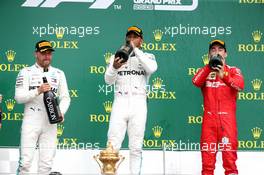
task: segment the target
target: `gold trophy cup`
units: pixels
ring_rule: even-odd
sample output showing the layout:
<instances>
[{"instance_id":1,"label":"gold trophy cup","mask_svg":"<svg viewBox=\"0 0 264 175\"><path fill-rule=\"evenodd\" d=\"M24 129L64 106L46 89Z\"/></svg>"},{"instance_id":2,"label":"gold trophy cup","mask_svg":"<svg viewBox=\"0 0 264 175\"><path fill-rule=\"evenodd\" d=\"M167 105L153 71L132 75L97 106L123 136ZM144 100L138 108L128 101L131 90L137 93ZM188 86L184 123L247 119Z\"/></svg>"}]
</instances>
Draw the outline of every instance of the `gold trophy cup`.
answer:
<instances>
[{"instance_id":1,"label":"gold trophy cup","mask_svg":"<svg viewBox=\"0 0 264 175\"><path fill-rule=\"evenodd\" d=\"M101 174L104 175L115 175L117 170L119 166L123 161L125 158L121 155L119 155L118 151L116 151L114 150L112 145L110 141L109 143L108 141L107 148L99 153L101 154L99 155L94 156L94 158L98 164L101 170Z\"/></svg>"}]
</instances>

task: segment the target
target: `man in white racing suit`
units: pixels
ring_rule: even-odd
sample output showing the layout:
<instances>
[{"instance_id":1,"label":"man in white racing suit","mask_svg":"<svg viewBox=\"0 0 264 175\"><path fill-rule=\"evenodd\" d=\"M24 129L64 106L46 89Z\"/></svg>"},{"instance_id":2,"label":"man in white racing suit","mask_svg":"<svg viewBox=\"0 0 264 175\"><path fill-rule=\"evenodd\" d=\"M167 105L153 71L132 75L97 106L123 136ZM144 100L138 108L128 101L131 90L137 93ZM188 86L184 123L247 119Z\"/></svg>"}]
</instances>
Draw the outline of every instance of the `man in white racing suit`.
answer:
<instances>
[{"instance_id":1,"label":"man in white racing suit","mask_svg":"<svg viewBox=\"0 0 264 175\"><path fill-rule=\"evenodd\" d=\"M43 40L36 43L35 58L36 56L36 63L30 67L27 67L21 70L16 79L15 98L19 104L25 104L24 111L24 116L21 128L20 158L17 173L20 175L29 174L36 147L38 144L39 151L38 174L44 175L49 174L52 168L52 164L56 149L57 131L57 124L50 124L48 118L43 98L43 93L47 91L51 90L55 93L59 100L59 105L63 118L70 104L70 99L68 91L68 88L64 72L56 68L50 66L52 59L52 52L54 51L49 41ZM46 76L48 83L43 83L42 77ZM44 68L47 70L44 73Z\"/></svg>"},{"instance_id":2,"label":"man in white racing suit","mask_svg":"<svg viewBox=\"0 0 264 175\"><path fill-rule=\"evenodd\" d=\"M127 61L124 62L123 58L112 56L110 60L110 63L105 73L105 82L110 85L114 84L115 90L115 96L111 114L108 135L108 141L113 145L114 149L119 150L121 146L127 129L129 139L130 159L130 174L140 174L141 164L142 149L147 113L146 95L147 91L147 85L150 75L158 69L154 54L145 53L139 49L143 41L143 34L141 29L135 26L133 26L128 28L126 35L126 40L129 41L133 49Z\"/></svg>"}]
</instances>

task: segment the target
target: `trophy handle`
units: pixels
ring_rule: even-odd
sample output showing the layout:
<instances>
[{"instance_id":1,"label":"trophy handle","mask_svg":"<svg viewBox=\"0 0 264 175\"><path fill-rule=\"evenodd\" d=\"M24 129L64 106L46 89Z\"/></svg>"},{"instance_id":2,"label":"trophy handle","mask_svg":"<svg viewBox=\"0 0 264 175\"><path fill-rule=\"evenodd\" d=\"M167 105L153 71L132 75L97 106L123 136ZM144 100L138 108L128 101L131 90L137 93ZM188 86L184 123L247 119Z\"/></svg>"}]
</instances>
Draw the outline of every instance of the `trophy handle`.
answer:
<instances>
[{"instance_id":1,"label":"trophy handle","mask_svg":"<svg viewBox=\"0 0 264 175\"><path fill-rule=\"evenodd\" d=\"M93 156L93 157L96 161L98 164L102 172L102 166L98 160L99 160L99 155L94 156L96 155Z\"/></svg>"},{"instance_id":2,"label":"trophy handle","mask_svg":"<svg viewBox=\"0 0 264 175\"><path fill-rule=\"evenodd\" d=\"M119 155L120 160L119 161L116 166L116 169L118 169L119 165L124 161L125 157L121 155Z\"/></svg>"}]
</instances>

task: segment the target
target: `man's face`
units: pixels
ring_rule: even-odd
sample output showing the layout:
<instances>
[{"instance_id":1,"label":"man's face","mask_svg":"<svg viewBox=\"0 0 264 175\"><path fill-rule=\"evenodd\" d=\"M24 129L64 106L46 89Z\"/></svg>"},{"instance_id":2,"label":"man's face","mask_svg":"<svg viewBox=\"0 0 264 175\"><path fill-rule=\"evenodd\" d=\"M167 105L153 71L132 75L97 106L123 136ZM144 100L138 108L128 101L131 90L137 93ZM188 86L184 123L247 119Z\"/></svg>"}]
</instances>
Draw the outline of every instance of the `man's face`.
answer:
<instances>
[{"instance_id":1,"label":"man's face","mask_svg":"<svg viewBox=\"0 0 264 175\"><path fill-rule=\"evenodd\" d=\"M37 60L38 65L39 65L44 68L50 67L48 66L51 64L52 58L52 51L46 50L48 51L40 52L39 51L35 52L35 56Z\"/></svg>"},{"instance_id":2,"label":"man's face","mask_svg":"<svg viewBox=\"0 0 264 175\"><path fill-rule=\"evenodd\" d=\"M135 47L140 48L142 43L143 43L143 39L134 33L130 33L127 37L127 40L132 41L134 43Z\"/></svg>"},{"instance_id":3,"label":"man's face","mask_svg":"<svg viewBox=\"0 0 264 175\"><path fill-rule=\"evenodd\" d=\"M213 45L209 51L209 58L211 58L213 56L218 54L222 56L223 60L222 59L223 63L225 63L225 59L227 56L227 54L225 50L222 45L216 44L214 45Z\"/></svg>"}]
</instances>

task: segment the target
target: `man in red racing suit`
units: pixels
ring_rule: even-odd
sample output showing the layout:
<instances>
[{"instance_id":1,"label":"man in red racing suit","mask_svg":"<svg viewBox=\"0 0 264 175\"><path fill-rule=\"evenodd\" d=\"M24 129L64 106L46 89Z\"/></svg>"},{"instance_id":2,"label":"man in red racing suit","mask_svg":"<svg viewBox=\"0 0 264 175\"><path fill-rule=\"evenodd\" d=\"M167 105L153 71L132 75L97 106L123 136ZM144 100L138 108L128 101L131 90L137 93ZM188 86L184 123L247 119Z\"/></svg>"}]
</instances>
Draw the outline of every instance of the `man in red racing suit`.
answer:
<instances>
[{"instance_id":1,"label":"man in red racing suit","mask_svg":"<svg viewBox=\"0 0 264 175\"><path fill-rule=\"evenodd\" d=\"M226 47L224 42L220 40L213 40L209 46L209 53L208 55L211 62L212 57L218 55L223 64L213 67L208 64L199 70L192 80L193 84L202 89L204 108L204 112L202 125L201 142L202 166L202 175L213 175L215 167L217 149L222 151L223 166L225 170L225 175L237 175L238 171L236 166L238 142L237 137L236 114L236 105L237 93L244 88L244 82L243 77L239 69L235 67L231 67L225 64L225 59L227 56Z\"/></svg>"}]
</instances>

